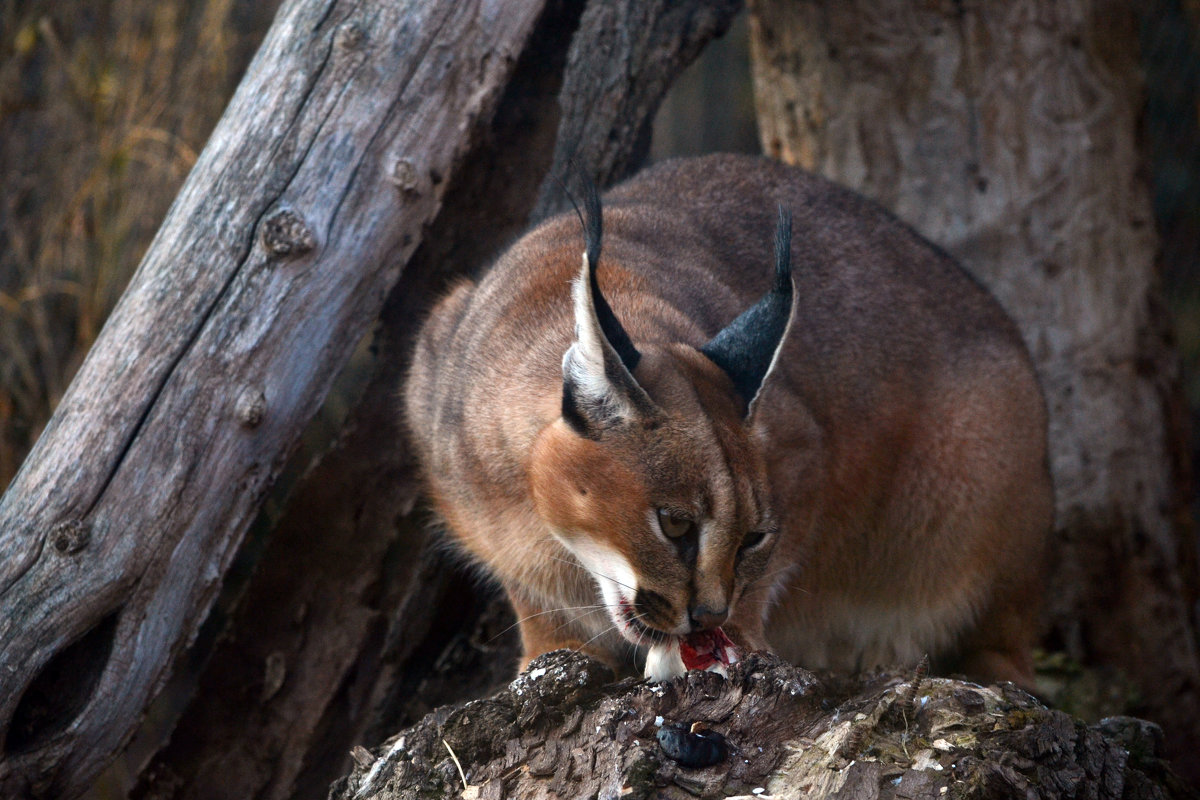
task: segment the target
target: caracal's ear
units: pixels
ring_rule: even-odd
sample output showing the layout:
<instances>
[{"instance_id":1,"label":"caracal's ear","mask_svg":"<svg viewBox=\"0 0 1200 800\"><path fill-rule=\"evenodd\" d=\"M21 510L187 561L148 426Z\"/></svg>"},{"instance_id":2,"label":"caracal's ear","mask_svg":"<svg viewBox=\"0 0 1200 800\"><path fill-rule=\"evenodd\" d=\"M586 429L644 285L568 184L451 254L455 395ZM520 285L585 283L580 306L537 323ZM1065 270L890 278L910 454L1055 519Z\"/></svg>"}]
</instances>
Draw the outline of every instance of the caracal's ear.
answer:
<instances>
[{"instance_id":1,"label":"caracal's ear","mask_svg":"<svg viewBox=\"0 0 1200 800\"><path fill-rule=\"evenodd\" d=\"M791 271L791 215L781 204L775 238L775 279L772 287L756 304L742 313L701 348L701 352L724 370L747 405L747 419L752 415L762 388L777 361L793 315L794 295Z\"/></svg>"},{"instance_id":2,"label":"caracal's ear","mask_svg":"<svg viewBox=\"0 0 1200 800\"><path fill-rule=\"evenodd\" d=\"M601 247L602 223L599 197L594 184L588 182L585 188L585 210L583 215L586 243L581 269L572 286L575 339L564 355L562 364L563 378L562 413L564 421L581 435L596 438L607 428L634 420L647 420L657 415L659 411L632 375L640 358L640 354L600 291L596 276Z\"/></svg>"}]
</instances>

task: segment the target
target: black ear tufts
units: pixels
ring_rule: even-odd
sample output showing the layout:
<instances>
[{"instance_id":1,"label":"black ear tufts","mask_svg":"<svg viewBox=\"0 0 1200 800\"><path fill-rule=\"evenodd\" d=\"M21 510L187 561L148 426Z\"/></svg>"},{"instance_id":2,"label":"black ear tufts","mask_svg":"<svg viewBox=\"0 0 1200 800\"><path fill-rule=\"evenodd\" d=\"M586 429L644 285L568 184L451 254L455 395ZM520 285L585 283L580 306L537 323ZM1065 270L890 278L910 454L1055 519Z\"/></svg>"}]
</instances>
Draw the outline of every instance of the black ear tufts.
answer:
<instances>
[{"instance_id":1,"label":"black ear tufts","mask_svg":"<svg viewBox=\"0 0 1200 800\"><path fill-rule=\"evenodd\" d=\"M792 217L790 211L780 203L778 210L778 219L775 237L775 281L772 291L790 294L792 290L791 271L791 255Z\"/></svg>"},{"instance_id":2,"label":"black ear tufts","mask_svg":"<svg viewBox=\"0 0 1200 800\"><path fill-rule=\"evenodd\" d=\"M600 259L602 240L602 210L600 197L597 185L587 176L581 173L584 195L583 222L585 237L585 250L593 276Z\"/></svg>"},{"instance_id":3,"label":"black ear tufts","mask_svg":"<svg viewBox=\"0 0 1200 800\"><path fill-rule=\"evenodd\" d=\"M581 435L594 438L609 428L634 419L648 423L656 419L657 409L632 374L640 360L640 354L600 290L597 278L603 231L601 202L595 185L584 174L578 173L583 187L583 209L575 205L583 230L585 243L579 271L571 289L575 326L575 338L563 357L562 417L568 426Z\"/></svg>"},{"instance_id":4,"label":"black ear tufts","mask_svg":"<svg viewBox=\"0 0 1200 800\"><path fill-rule=\"evenodd\" d=\"M701 348L701 352L725 371L731 379L738 394L745 400L748 408L752 405L773 363L787 329L793 305L793 287L791 275L791 215L781 204L775 238L775 273L772 288L754 305L742 313Z\"/></svg>"},{"instance_id":5,"label":"black ear tufts","mask_svg":"<svg viewBox=\"0 0 1200 800\"><path fill-rule=\"evenodd\" d=\"M585 254L587 258L592 299L602 332L627 370L632 373L640 360L640 354L601 291L597 279L597 269L599 264L602 244L603 225L601 201L597 186L587 175L581 172L580 177L583 187L583 209L580 216L585 236Z\"/></svg>"},{"instance_id":6,"label":"black ear tufts","mask_svg":"<svg viewBox=\"0 0 1200 800\"><path fill-rule=\"evenodd\" d=\"M582 188L583 209L578 203L564 181L556 178L574 209L583 229L585 238L585 253L590 268L593 274L600 259L602 240L602 211L599 191L595 182L575 159L571 158L568 163L569 169L576 177Z\"/></svg>"}]
</instances>

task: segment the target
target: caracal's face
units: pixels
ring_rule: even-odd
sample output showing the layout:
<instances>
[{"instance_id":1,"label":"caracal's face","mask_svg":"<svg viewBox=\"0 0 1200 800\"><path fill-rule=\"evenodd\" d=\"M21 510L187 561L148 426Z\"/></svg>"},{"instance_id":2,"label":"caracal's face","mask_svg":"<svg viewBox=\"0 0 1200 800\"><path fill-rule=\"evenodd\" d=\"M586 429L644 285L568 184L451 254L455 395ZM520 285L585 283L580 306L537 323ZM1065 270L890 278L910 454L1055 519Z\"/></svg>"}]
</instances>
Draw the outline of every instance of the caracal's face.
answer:
<instances>
[{"instance_id":1,"label":"caracal's face","mask_svg":"<svg viewBox=\"0 0 1200 800\"><path fill-rule=\"evenodd\" d=\"M721 625L764 572L777 537L763 461L744 418L744 410L722 372L699 352L684 345L646 348L635 377L662 413L651 420L624 421L589 439L560 422L546 428L534 449L530 474L535 505L558 539L593 576L615 628L630 642L643 645Z\"/></svg>"}]
</instances>

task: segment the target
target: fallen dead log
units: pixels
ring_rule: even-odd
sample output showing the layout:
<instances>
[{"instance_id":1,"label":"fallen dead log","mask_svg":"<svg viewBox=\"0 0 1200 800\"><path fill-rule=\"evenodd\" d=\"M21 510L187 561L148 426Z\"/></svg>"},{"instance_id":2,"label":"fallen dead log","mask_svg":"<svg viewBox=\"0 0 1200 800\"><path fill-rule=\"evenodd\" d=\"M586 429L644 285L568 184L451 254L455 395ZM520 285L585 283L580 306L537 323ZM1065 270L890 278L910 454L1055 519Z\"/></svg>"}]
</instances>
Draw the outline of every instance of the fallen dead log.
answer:
<instances>
[{"instance_id":1,"label":"fallen dead log","mask_svg":"<svg viewBox=\"0 0 1200 800\"><path fill-rule=\"evenodd\" d=\"M445 188L494 109L538 19L542 3L395 1L366 4L296 0L285 5L124 294L45 431L0 503L0 796L65 798L78 795L129 738L177 657L192 640L263 497L336 375L380 311L385 297L440 207Z\"/></svg>"},{"instance_id":2,"label":"fallen dead log","mask_svg":"<svg viewBox=\"0 0 1200 800\"><path fill-rule=\"evenodd\" d=\"M1092 726L1049 708L1011 685L989 686L923 676L920 670L876 673L853 679L817 676L768 656L755 654L734 666L729 679L696 670L665 685L630 679L614 684L606 666L569 650L542 655L507 688L487 698L439 709L371 752L357 748L355 770L332 787L330 800L405 800L426 797L501 798L690 798L697 797L796 798L848 797L853 798L1179 798L1195 796L1161 760L1162 732L1153 724L1130 718L1111 718ZM725 738L728 756L710 767L692 768L665 753L657 734L666 724L702 722Z\"/></svg>"}]
</instances>

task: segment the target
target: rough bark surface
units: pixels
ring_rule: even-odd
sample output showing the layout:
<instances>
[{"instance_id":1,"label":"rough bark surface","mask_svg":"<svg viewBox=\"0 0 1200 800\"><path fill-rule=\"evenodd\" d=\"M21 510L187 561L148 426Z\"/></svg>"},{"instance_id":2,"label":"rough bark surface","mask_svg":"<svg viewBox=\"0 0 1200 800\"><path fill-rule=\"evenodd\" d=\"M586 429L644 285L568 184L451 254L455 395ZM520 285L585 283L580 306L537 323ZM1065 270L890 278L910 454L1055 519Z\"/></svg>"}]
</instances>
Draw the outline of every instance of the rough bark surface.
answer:
<instances>
[{"instance_id":1,"label":"rough bark surface","mask_svg":"<svg viewBox=\"0 0 1200 800\"><path fill-rule=\"evenodd\" d=\"M1045 709L1031 697L1008 686L987 687L912 673L881 673L854 680L825 680L772 658L753 655L733 668L729 680L696 670L665 685L629 680L610 686L611 673L595 661L567 650L539 656L508 688L484 699L439 709L373 751L356 750L356 769L332 788L330 800L403 800L424 797L503 798L825 798L1094 798L1100 799L1188 797L1189 793L1161 759L1161 730L1140 720L1114 717L1091 728L1063 713ZM710 766L689 766L666 752L657 735L664 725L701 723L724 737L728 755Z\"/></svg>"},{"instance_id":2,"label":"rough bark surface","mask_svg":"<svg viewBox=\"0 0 1200 800\"><path fill-rule=\"evenodd\" d=\"M468 635L478 613L475 585L453 559L442 558L429 545L424 513L414 507L417 477L405 444L396 399L414 326L452 271L476 265L524 224L525 215L548 160L557 121L556 97L566 50L580 12L551 1L521 57L490 124L473 136L474 147L448 184L441 211L386 302L375 341L374 374L335 444L296 486L235 612L170 740L141 773L134 798L323 798L328 783L347 769L349 748L363 736L391 689L413 692L454 637ZM436 705L494 685L477 670L448 691L423 690ZM265 680L273 669L279 676L268 692Z\"/></svg>"},{"instance_id":3,"label":"rough bark surface","mask_svg":"<svg viewBox=\"0 0 1200 800\"><path fill-rule=\"evenodd\" d=\"M192 638L265 491L340 368L379 310L404 261L413 252L476 128L476 120L489 115L537 18L541 4L400 2L354 4L297 0L285 6L122 299L37 445L0 504L0 796L68 797L78 793L128 738L174 659Z\"/></svg>"},{"instance_id":4,"label":"rough bark surface","mask_svg":"<svg viewBox=\"0 0 1200 800\"><path fill-rule=\"evenodd\" d=\"M376 341L376 372L337 444L295 489L286 514L269 540L258 567L171 738L140 775L135 798L323 797L328 783L348 769L350 747L359 742L376 743L441 704L483 694L509 678L515 666L516 632L503 600L489 595L456 558L446 558L428 538L426 513L411 506L416 471L409 462L396 399L415 322L451 277L478 269L528 224L531 207L564 139L583 165L602 162L610 169L629 171L635 150L630 144L645 128L664 90L710 37L725 29L738 3L677 2L653 27L625 37L612 26L648 13L642 2L604 3L581 20L582 3L548 2L490 123L471 137L473 148L447 184L441 209L389 298ZM564 198L559 182L547 178L555 203ZM583 137L577 114L593 113ZM611 63L623 65L620 80L612 79ZM595 118L598 106L620 112Z\"/></svg>"},{"instance_id":5,"label":"rough bark surface","mask_svg":"<svg viewBox=\"0 0 1200 800\"><path fill-rule=\"evenodd\" d=\"M760 128L767 153L816 170L874 197L955 255L991 289L1020 325L1040 372L1050 411L1051 464L1057 491L1057 522L1048 612L1050 644L1085 662L1118 665L1138 683L1146 702L1144 712L1165 726L1172 751L1190 760L1181 766L1200 779L1200 661L1197 656L1195 535L1181 487L1187 473L1184 412L1177 384L1178 369L1155 271L1156 242L1152 213L1136 137L1143 98L1133 6L1107 0L1029 0L1001 3L753 0L751 26Z\"/></svg>"}]
</instances>

